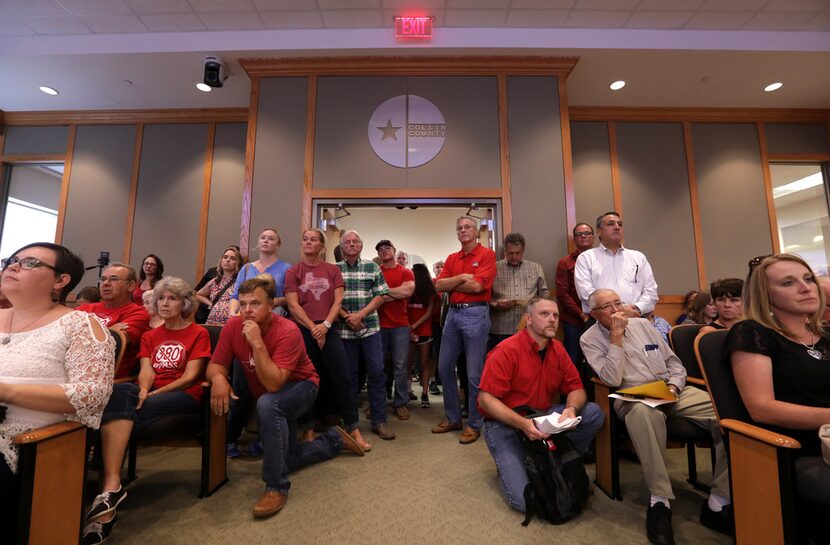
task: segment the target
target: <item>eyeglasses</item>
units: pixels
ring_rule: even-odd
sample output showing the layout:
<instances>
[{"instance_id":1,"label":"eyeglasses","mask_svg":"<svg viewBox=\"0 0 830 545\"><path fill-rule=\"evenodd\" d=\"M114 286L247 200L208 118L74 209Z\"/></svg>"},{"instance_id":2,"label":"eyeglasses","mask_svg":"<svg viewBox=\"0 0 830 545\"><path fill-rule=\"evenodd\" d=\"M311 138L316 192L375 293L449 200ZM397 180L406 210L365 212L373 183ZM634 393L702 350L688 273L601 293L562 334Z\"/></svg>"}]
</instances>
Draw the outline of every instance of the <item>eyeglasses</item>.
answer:
<instances>
[{"instance_id":1,"label":"eyeglasses","mask_svg":"<svg viewBox=\"0 0 830 545\"><path fill-rule=\"evenodd\" d=\"M0 268L4 269L12 265L17 264L24 270L31 270L42 267L48 268L59 274L63 274L63 271L34 257L28 257L20 258L16 256L12 256L12 257L4 259L0 262Z\"/></svg>"},{"instance_id":2,"label":"eyeglasses","mask_svg":"<svg viewBox=\"0 0 830 545\"><path fill-rule=\"evenodd\" d=\"M579 232L576 232L575 235L577 237L583 237L592 236L594 233L590 231L583 231Z\"/></svg>"},{"instance_id":3,"label":"eyeglasses","mask_svg":"<svg viewBox=\"0 0 830 545\"><path fill-rule=\"evenodd\" d=\"M621 308L625 305L619 300L617 300L594 308L591 310L596 310L604 312L610 310L614 308Z\"/></svg>"},{"instance_id":4,"label":"eyeglasses","mask_svg":"<svg viewBox=\"0 0 830 545\"><path fill-rule=\"evenodd\" d=\"M123 279L117 276L103 276L99 279L101 283L107 282L114 283L118 282L125 279Z\"/></svg>"}]
</instances>

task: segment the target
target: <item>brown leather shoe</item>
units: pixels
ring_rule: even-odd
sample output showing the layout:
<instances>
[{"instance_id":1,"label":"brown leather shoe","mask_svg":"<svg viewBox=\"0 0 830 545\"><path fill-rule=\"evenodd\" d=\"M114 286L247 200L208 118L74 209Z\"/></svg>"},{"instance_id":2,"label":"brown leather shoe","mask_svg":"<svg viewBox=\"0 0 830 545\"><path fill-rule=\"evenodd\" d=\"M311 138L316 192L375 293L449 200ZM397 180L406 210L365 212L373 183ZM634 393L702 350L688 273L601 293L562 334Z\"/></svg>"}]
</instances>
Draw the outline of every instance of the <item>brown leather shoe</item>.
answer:
<instances>
[{"instance_id":1,"label":"brown leather shoe","mask_svg":"<svg viewBox=\"0 0 830 545\"><path fill-rule=\"evenodd\" d=\"M285 505L287 498L286 496L275 491L265 491L263 495L256 504L252 507L252 515L257 518L262 518L269 517L279 512Z\"/></svg>"},{"instance_id":2,"label":"brown leather shoe","mask_svg":"<svg viewBox=\"0 0 830 545\"><path fill-rule=\"evenodd\" d=\"M401 420L408 420L410 417L409 411L407 407L405 406L402 406L395 408L395 412L398 419Z\"/></svg>"},{"instance_id":3,"label":"brown leather shoe","mask_svg":"<svg viewBox=\"0 0 830 545\"><path fill-rule=\"evenodd\" d=\"M372 450L372 445L363 437L359 429L356 428L349 433L358 445L362 448L364 452L368 452Z\"/></svg>"},{"instance_id":4,"label":"brown leather shoe","mask_svg":"<svg viewBox=\"0 0 830 545\"><path fill-rule=\"evenodd\" d=\"M343 441L342 449L351 451L355 453L359 456L364 456L364 451L361 447L355 440L346 430L339 426L333 426L332 429L336 430L340 435Z\"/></svg>"},{"instance_id":5,"label":"brown leather shoe","mask_svg":"<svg viewBox=\"0 0 830 545\"><path fill-rule=\"evenodd\" d=\"M445 433L456 430L461 430L463 426L461 422L454 423L450 423L446 420L440 422L431 429L431 432L436 434Z\"/></svg>"},{"instance_id":6,"label":"brown leather shoe","mask_svg":"<svg viewBox=\"0 0 830 545\"><path fill-rule=\"evenodd\" d=\"M458 443L465 444L470 444L476 441L480 436L480 431L474 429L468 426L465 426Z\"/></svg>"},{"instance_id":7,"label":"brown leather shoe","mask_svg":"<svg viewBox=\"0 0 830 545\"><path fill-rule=\"evenodd\" d=\"M372 432L384 440L392 440L396 438L396 436L388 427L385 422L372 427Z\"/></svg>"}]
</instances>

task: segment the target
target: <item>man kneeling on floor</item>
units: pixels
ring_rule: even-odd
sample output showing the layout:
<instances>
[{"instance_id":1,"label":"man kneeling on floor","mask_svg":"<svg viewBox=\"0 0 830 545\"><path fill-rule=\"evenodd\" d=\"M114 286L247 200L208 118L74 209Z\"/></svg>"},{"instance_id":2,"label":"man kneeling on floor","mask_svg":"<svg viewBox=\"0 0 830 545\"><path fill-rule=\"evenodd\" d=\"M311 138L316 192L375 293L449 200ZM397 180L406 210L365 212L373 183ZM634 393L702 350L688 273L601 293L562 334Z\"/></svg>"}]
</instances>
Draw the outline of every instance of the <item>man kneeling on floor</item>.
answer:
<instances>
[{"instance_id":1,"label":"man kneeling on floor","mask_svg":"<svg viewBox=\"0 0 830 545\"><path fill-rule=\"evenodd\" d=\"M227 378L233 359L238 359L245 374L251 394L257 401L257 413L263 452L263 479L266 485L264 494L251 510L254 517L267 517L275 514L284 506L290 486L287 473L310 464L330 459L345 448L363 456L363 451L350 435L339 426L335 426L311 442L300 442L297 436L297 419L310 411L318 392L319 378L305 350L301 333L294 323L271 312L275 295L274 281L270 278L256 277L243 282L239 289L240 315L229 320L223 329L207 370L207 380L211 382L211 409L218 415L228 411L230 397L236 398Z\"/></svg>"},{"instance_id":2,"label":"man kneeling on floor","mask_svg":"<svg viewBox=\"0 0 830 545\"><path fill-rule=\"evenodd\" d=\"M600 408L593 403L586 403L586 395L578 372L561 343L554 339L558 328L559 312L556 301L548 298L534 297L528 301L525 312L526 328L503 341L488 354L480 383L478 406L484 418L483 432L486 443L496 464L501 486L507 501L512 507L522 512L526 511L524 491L529 481L524 463L524 452L514 429L520 429L529 439L545 439L550 435L537 429L533 421L517 414L512 408L524 405L549 413L554 411L561 414L560 421L579 416L583 418L576 427L566 432L575 448L584 454L605 420ZM566 397L564 403L553 404L560 394Z\"/></svg>"}]
</instances>

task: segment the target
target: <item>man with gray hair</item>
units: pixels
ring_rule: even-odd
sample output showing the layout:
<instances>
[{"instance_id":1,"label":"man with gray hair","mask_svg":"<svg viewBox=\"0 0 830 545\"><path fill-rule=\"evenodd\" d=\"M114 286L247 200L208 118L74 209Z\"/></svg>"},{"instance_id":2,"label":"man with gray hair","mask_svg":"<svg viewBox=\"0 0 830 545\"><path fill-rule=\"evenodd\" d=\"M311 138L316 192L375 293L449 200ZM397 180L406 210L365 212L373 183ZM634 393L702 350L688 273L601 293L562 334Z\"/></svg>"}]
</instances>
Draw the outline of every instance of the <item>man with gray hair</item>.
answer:
<instances>
[{"instance_id":1,"label":"man with gray hair","mask_svg":"<svg viewBox=\"0 0 830 545\"><path fill-rule=\"evenodd\" d=\"M488 343L488 351L492 350L495 346L515 333L519 322L524 314L526 304L532 297L546 297L549 291L543 269L539 264L523 258L526 245L525 237L520 233L509 233L504 240L504 258L496 263L496 277L493 283L492 296L490 303L491 325Z\"/></svg>"}]
</instances>

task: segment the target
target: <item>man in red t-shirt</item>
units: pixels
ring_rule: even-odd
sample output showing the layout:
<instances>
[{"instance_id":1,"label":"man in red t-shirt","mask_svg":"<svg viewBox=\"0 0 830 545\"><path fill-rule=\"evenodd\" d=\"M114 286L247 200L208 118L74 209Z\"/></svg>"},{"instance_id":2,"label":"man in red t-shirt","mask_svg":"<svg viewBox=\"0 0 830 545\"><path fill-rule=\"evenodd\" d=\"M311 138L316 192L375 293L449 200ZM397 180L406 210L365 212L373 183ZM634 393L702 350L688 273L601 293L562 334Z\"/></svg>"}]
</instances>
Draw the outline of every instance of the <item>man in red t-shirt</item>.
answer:
<instances>
[{"instance_id":1,"label":"man in red t-shirt","mask_svg":"<svg viewBox=\"0 0 830 545\"><path fill-rule=\"evenodd\" d=\"M456 233L462 249L448 256L441 271L436 280L436 290L449 293L449 308L443 330L442 342L439 354L439 372L444 388L444 408L446 419L432 428L432 433L442 433L462 429L462 420L456 376L456 363L461 353L465 354L469 386L468 393L469 418L459 440L463 445L475 442L480 436L481 419L476 403L481 375L484 363L489 332L491 326L488 304L491 299L491 288L496 275L496 257L494 251L478 243L478 225L474 217L462 216L456 221Z\"/></svg>"},{"instance_id":2,"label":"man in red t-shirt","mask_svg":"<svg viewBox=\"0 0 830 545\"><path fill-rule=\"evenodd\" d=\"M271 312L276 293L273 279L256 277L242 283L239 289L240 316L232 317L224 326L207 371L207 380L211 382L211 409L217 414L227 414L231 397L237 399L227 379L234 358L240 361L250 392L257 401L257 412L263 452L263 479L266 485L265 492L252 509L253 517L267 517L275 514L284 506L290 486L287 473L310 464L330 459L344 448L363 456L363 450L346 431L336 425L310 442L297 441L297 419L311 410L318 391L319 378L305 350L303 338L296 324Z\"/></svg>"},{"instance_id":3,"label":"man in red t-shirt","mask_svg":"<svg viewBox=\"0 0 830 545\"><path fill-rule=\"evenodd\" d=\"M577 371L561 343L554 339L557 331L559 316L558 304L550 298L534 297L527 304L525 316L526 328L503 341L489 353L480 383L478 406L484 418L483 429L485 440L496 464L502 489L509 504L523 513L526 509L524 490L529 481L525 470L523 450L514 430L519 428L529 439L545 439L550 435L537 429L532 419L526 419L511 409L524 405L546 413L560 413L559 422L581 416L581 422L566 432L577 450L584 453L605 421L601 409L593 403L586 403L586 394ZM560 402L560 395L566 396L564 403Z\"/></svg>"},{"instance_id":4,"label":"man in red t-shirt","mask_svg":"<svg viewBox=\"0 0 830 545\"><path fill-rule=\"evenodd\" d=\"M374 246L381 261L381 270L389 289L389 293L383 296L384 303L378 310L380 320L382 348L382 355L390 354L395 387L393 406L399 420L406 420L410 417L407 405L410 398L409 376L407 362L409 347L409 322L407 312L407 299L415 292L414 274L396 261L396 249L389 240L382 240ZM387 384L390 384L391 377L387 377Z\"/></svg>"},{"instance_id":5,"label":"man in red t-shirt","mask_svg":"<svg viewBox=\"0 0 830 545\"><path fill-rule=\"evenodd\" d=\"M132 293L137 279L135 271L131 266L119 263L114 263L104 269L100 282L101 301L97 303L90 303L78 306L77 310L84 311L94 315L107 327L121 330L127 336L127 346L121 363L116 372L115 378L122 378L136 374L137 370L140 341L142 334L149 330L149 316L145 308L132 302Z\"/></svg>"}]
</instances>

